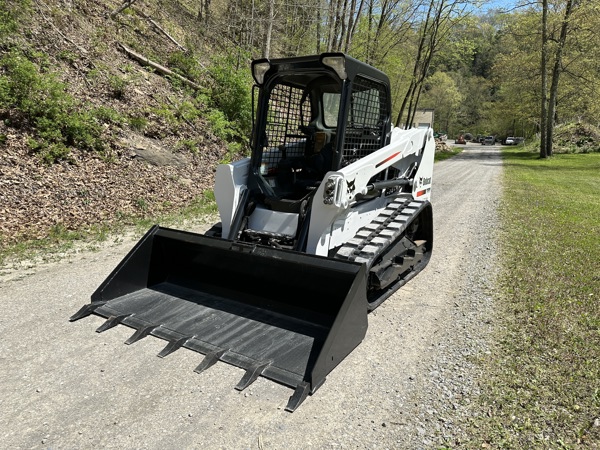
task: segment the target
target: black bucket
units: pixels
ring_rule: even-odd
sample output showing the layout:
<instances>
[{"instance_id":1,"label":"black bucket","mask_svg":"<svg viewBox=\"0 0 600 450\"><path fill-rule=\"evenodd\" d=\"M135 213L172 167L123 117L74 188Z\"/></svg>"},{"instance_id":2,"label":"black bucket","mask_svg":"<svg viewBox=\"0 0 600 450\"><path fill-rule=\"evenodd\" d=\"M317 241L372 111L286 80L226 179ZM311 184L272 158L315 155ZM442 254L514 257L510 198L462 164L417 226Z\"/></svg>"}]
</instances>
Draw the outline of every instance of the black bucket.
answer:
<instances>
[{"instance_id":1,"label":"black bucket","mask_svg":"<svg viewBox=\"0 0 600 450\"><path fill-rule=\"evenodd\" d=\"M243 390L260 375L296 389L285 409L292 411L324 382L326 375L364 339L367 327L366 270L364 265L267 247L240 243L154 226L92 295L92 303L83 307L71 320L76 320L93 313L109 318L97 331L103 331L121 322L137 330L127 343L132 343L150 334L170 342L158 356L164 356L182 346L207 355L196 371L201 372L220 360L245 369L246 373L235 389Z\"/></svg>"}]
</instances>

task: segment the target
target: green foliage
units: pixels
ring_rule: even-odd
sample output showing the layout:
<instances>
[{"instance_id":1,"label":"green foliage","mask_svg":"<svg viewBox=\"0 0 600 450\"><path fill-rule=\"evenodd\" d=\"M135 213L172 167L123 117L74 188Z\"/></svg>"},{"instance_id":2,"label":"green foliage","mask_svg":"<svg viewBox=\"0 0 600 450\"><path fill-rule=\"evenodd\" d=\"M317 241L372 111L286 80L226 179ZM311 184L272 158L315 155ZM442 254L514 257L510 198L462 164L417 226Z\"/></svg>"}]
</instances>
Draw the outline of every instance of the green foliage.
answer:
<instances>
[{"instance_id":1,"label":"green foliage","mask_svg":"<svg viewBox=\"0 0 600 450\"><path fill-rule=\"evenodd\" d=\"M128 117L128 122L131 128L137 131L143 131L146 127L148 125L148 121L145 117L139 116L134 116L129 118Z\"/></svg>"},{"instance_id":2,"label":"green foliage","mask_svg":"<svg viewBox=\"0 0 600 450\"><path fill-rule=\"evenodd\" d=\"M151 108L150 111L153 115L154 114L163 120L168 124L172 126L177 125L178 122L175 111L173 109L169 104L163 103L158 106Z\"/></svg>"},{"instance_id":3,"label":"green foliage","mask_svg":"<svg viewBox=\"0 0 600 450\"><path fill-rule=\"evenodd\" d=\"M108 80L108 84L110 88L112 96L116 99L120 99L124 98L128 84L129 84L127 80L123 77L116 75L109 75Z\"/></svg>"},{"instance_id":4,"label":"green foliage","mask_svg":"<svg viewBox=\"0 0 600 450\"><path fill-rule=\"evenodd\" d=\"M459 90L457 84L451 76L444 72L435 72L425 83L421 106L425 108L432 108L435 110L434 121L435 119L434 129L439 130L448 130L453 136L452 130L454 130L453 126L456 120L456 114L463 100L463 96Z\"/></svg>"},{"instance_id":5,"label":"green foliage","mask_svg":"<svg viewBox=\"0 0 600 450\"><path fill-rule=\"evenodd\" d=\"M67 93L65 85L58 80L55 74L42 71L37 65L20 52L14 50L0 59L0 67L2 71L0 78L0 112L7 125L17 128L32 129L34 137L30 140L30 148L49 163L68 157L70 147L96 151L102 150L104 146L101 137L102 129L98 119L92 111L85 110L72 96ZM106 111L102 111L100 115L105 115Z\"/></svg>"},{"instance_id":6,"label":"green foliage","mask_svg":"<svg viewBox=\"0 0 600 450\"><path fill-rule=\"evenodd\" d=\"M187 122L192 121L201 116L200 110L197 107L192 101L188 100L184 100L179 103L175 105L175 116Z\"/></svg>"},{"instance_id":7,"label":"green foliage","mask_svg":"<svg viewBox=\"0 0 600 450\"><path fill-rule=\"evenodd\" d=\"M67 50L61 50L57 55L58 58L70 64L72 64L78 60L78 55L75 53L71 51Z\"/></svg>"},{"instance_id":8,"label":"green foliage","mask_svg":"<svg viewBox=\"0 0 600 450\"><path fill-rule=\"evenodd\" d=\"M105 123L120 124L125 120L123 116L118 112L114 109L105 106L101 106L92 110L91 114L100 121Z\"/></svg>"},{"instance_id":9,"label":"green foliage","mask_svg":"<svg viewBox=\"0 0 600 450\"><path fill-rule=\"evenodd\" d=\"M143 198L141 197L139 197L135 199L135 204L137 208L144 212L148 211L148 205L147 201Z\"/></svg>"},{"instance_id":10,"label":"green foliage","mask_svg":"<svg viewBox=\"0 0 600 450\"><path fill-rule=\"evenodd\" d=\"M507 128L506 119L516 119L517 129L523 129L523 124L533 132L540 122L541 96L541 64L540 60L541 34L541 20L539 8L525 8L509 15L505 26L498 33L498 51L493 68L492 77L496 86L498 105L495 115L500 130ZM597 123L597 118L600 113L600 103L598 95L600 76L598 69L598 61L600 57L600 35L588 24L600 21L600 9L597 2L576 2L576 10L569 20L569 35L562 53L561 75L558 86L557 123L578 122ZM547 76L551 76L564 10L564 2L557 2L555 7L551 8L548 18L549 28L549 64Z\"/></svg>"},{"instance_id":11,"label":"green foliage","mask_svg":"<svg viewBox=\"0 0 600 450\"><path fill-rule=\"evenodd\" d=\"M247 58L240 57L230 54L225 56L214 58L209 69L209 73L213 81L210 91L209 96L212 105L222 112L226 120L230 122L230 128L235 131L236 137L243 138L250 135L252 122L252 100L251 93L252 79L246 62Z\"/></svg>"},{"instance_id":12,"label":"green foliage","mask_svg":"<svg viewBox=\"0 0 600 450\"><path fill-rule=\"evenodd\" d=\"M198 119L207 116L213 110L202 111L198 99L187 98L172 100L169 98L159 101L159 105L148 109L149 117L158 118L158 122L164 122L169 128L171 132L177 132L177 129L185 123L194 126L194 122ZM146 118L135 116L130 119L130 125L134 128L140 131L147 127L151 129L158 124L149 122ZM151 121L156 123L156 120Z\"/></svg>"},{"instance_id":13,"label":"green foliage","mask_svg":"<svg viewBox=\"0 0 600 450\"><path fill-rule=\"evenodd\" d=\"M468 443L465 448L481 448L481 440L490 444L490 448L585 448L600 440L600 428L592 426L600 410L599 386L600 374L600 278L598 274L600 222L600 202L597 194L600 190L600 154L557 155L550 159L540 160L537 153L514 148L505 148L505 197L501 208L503 218L501 291L499 301L499 343L482 379L482 404L487 416L476 419L469 432L475 442Z\"/></svg>"},{"instance_id":14,"label":"green foliage","mask_svg":"<svg viewBox=\"0 0 600 450\"><path fill-rule=\"evenodd\" d=\"M600 129L592 125L580 123L574 123L556 127L554 133L554 153L579 153L600 152Z\"/></svg>"},{"instance_id":15,"label":"green foliage","mask_svg":"<svg viewBox=\"0 0 600 450\"><path fill-rule=\"evenodd\" d=\"M187 52L178 51L170 54L168 60L168 66L175 72L193 81L201 81L203 71L198 61L194 55Z\"/></svg>"},{"instance_id":16,"label":"green foliage","mask_svg":"<svg viewBox=\"0 0 600 450\"><path fill-rule=\"evenodd\" d=\"M6 38L19 31L21 18L29 12L31 4L29 0L0 0L0 43Z\"/></svg>"},{"instance_id":17,"label":"green foliage","mask_svg":"<svg viewBox=\"0 0 600 450\"><path fill-rule=\"evenodd\" d=\"M206 118L208 121L214 134L218 137L223 140L228 141L234 138L236 131L232 126L232 122L229 121L223 112L217 109L212 109L206 114Z\"/></svg>"},{"instance_id":18,"label":"green foliage","mask_svg":"<svg viewBox=\"0 0 600 450\"><path fill-rule=\"evenodd\" d=\"M178 142L176 148L179 149L184 149L189 152L192 153L198 153L200 145L200 144L201 143L196 140L192 139L183 139L179 141Z\"/></svg>"}]
</instances>

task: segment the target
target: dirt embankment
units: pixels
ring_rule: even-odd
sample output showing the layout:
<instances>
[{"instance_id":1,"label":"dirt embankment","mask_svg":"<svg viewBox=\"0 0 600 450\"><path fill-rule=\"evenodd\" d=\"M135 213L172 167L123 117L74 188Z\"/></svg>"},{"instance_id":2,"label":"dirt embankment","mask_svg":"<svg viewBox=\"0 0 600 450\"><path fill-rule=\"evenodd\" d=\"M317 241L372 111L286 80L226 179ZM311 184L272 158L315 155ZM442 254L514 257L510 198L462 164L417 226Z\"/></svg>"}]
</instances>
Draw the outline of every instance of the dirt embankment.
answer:
<instances>
[{"instance_id":1,"label":"dirt embankment","mask_svg":"<svg viewBox=\"0 0 600 450\"><path fill-rule=\"evenodd\" d=\"M85 228L94 225L107 224L130 217L153 215L187 205L208 189L212 189L214 168L223 154L217 145L206 147L197 153L175 153L154 140L133 134L123 141L123 147L109 159L83 152L73 152L73 160L47 165L32 156L22 141L23 137L7 132L7 145L1 150L0 167L0 236L4 244L10 244L20 238L37 239L46 237L51 230L57 227L68 230Z\"/></svg>"},{"instance_id":2,"label":"dirt embankment","mask_svg":"<svg viewBox=\"0 0 600 450\"><path fill-rule=\"evenodd\" d=\"M0 249L19 240L44 238L54 231L82 229L99 224L108 224L132 217L149 216L187 205L212 186L214 167L227 153L226 144L217 138L199 115L190 120L179 113L197 92L190 91L142 67L121 51L118 42L125 42L163 62L179 49L147 21L125 12L114 18L108 16L121 2L76 2L56 0L47 2L34 1L24 20L29 32L11 38L10 47L21 52L40 66L40 76L56 77L58 83L64 83L64 95L72 98L79 109L90 111L100 108L118 119L104 121L102 135L104 152L82 151L71 147L69 157L48 166L31 149L30 140L37 137L33 125L19 111L0 109L0 241ZM170 19L171 28L179 39L183 38L176 14L154 2L134 5L157 21Z\"/></svg>"}]
</instances>

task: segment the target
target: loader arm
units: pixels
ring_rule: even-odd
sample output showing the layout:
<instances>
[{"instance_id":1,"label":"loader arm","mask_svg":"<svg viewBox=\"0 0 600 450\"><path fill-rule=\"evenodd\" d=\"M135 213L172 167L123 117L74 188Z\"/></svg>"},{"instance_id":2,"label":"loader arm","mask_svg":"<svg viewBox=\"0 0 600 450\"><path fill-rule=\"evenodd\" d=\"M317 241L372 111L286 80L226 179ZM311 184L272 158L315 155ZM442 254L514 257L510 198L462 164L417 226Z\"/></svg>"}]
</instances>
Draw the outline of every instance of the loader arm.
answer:
<instances>
[{"instance_id":1,"label":"loader arm","mask_svg":"<svg viewBox=\"0 0 600 450\"><path fill-rule=\"evenodd\" d=\"M385 200L385 188L380 196L367 200L371 204L361 208L361 201L377 184L372 182L373 178L392 167L400 175L396 178L397 186L405 186L404 191L412 194L413 198L429 199L435 146L431 129L418 129L402 130L395 128L392 133L391 143L379 150L337 171L328 173L319 187L313 200L307 249L307 253L327 255L330 249L338 246L354 236L357 230L368 223L385 208L389 200ZM341 219L344 223L343 233L333 233L333 224ZM388 183L393 186L393 182Z\"/></svg>"}]
</instances>

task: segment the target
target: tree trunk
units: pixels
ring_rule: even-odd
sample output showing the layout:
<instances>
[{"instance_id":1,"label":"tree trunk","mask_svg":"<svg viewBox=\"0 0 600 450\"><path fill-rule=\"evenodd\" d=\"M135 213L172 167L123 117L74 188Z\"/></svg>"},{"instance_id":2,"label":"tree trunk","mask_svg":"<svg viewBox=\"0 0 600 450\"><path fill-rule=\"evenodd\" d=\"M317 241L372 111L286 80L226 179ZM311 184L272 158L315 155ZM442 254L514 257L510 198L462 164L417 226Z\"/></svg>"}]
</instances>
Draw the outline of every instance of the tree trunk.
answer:
<instances>
[{"instance_id":1,"label":"tree trunk","mask_svg":"<svg viewBox=\"0 0 600 450\"><path fill-rule=\"evenodd\" d=\"M210 6L211 0L205 0L204 3L204 20L205 24L208 24L209 23L210 15Z\"/></svg>"},{"instance_id":2,"label":"tree trunk","mask_svg":"<svg viewBox=\"0 0 600 450\"><path fill-rule=\"evenodd\" d=\"M431 0L425 21L422 24L421 34L419 39L419 43L416 56L410 85L404 98L396 120L395 125L399 127L407 105L411 105L413 98L422 63L422 56L426 41L434 0ZM409 123L410 113L407 114L405 125Z\"/></svg>"},{"instance_id":3,"label":"tree trunk","mask_svg":"<svg viewBox=\"0 0 600 450\"><path fill-rule=\"evenodd\" d=\"M547 147L546 143L547 135L548 104L547 95L547 72L548 50L548 26L547 22L548 10L548 0L542 0L542 38L541 61L541 102L540 125L540 158L547 158Z\"/></svg>"},{"instance_id":4,"label":"tree trunk","mask_svg":"<svg viewBox=\"0 0 600 450\"><path fill-rule=\"evenodd\" d=\"M264 47L263 56L265 58L269 58L270 54L271 46L272 31L275 13L274 12L274 0L269 0L268 9L267 27Z\"/></svg>"},{"instance_id":5,"label":"tree trunk","mask_svg":"<svg viewBox=\"0 0 600 450\"><path fill-rule=\"evenodd\" d=\"M336 6L334 24L333 38L332 49L334 51L339 51L341 45L340 36L340 31L342 19L343 18L342 3L343 0L336 0Z\"/></svg>"},{"instance_id":6,"label":"tree trunk","mask_svg":"<svg viewBox=\"0 0 600 450\"><path fill-rule=\"evenodd\" d=\"M355 31L355 27L359 20L363 4L364 4L364 0L361 0L358 11L355 16L356 4L356 0L352 0L350 9L349 13L348 24L348 28L345 41L344 48L344 52L348 53L351 47L352 38Z\"/></svg>"},{"instance_id":7,"label":"tree trunk","mask_svg":"<svg viewBox=\"0 0 600 450\"><path fill-rule=\"evenodd\" d=\"M348 16L353 13L348 11L348 0L344 0L344 2L340 17L341 18L340 29L340 33L338 41L337 50L342 52L344 42L346 41L347 25L348 20Z\"/></svg>"},{"instance_id":8,"label":"tree trunk","mask_svg":"<svg viewBox=\"0 0 600 450\"><path fill-rule=\"evenodd\" d=\"M197 90L204 89L200 85L178 74L173 72L169 69L159 64L152 61L146 57L130 49L121 43L117 42L117 43L127 55L139 62L141 64L152 68L159 73L171 77L178 79L187 85Z\"/></svg>"},{"instance_id":9,"label":"tree trunk","mask_svg":"<svg viewBox=\"0 0 600 450\"><path fill-rule=\"evenodd\" d=\"M557 96L558 90L559 80L561 72L562 55L568 33L569 21L573 8L573 0L567 0L565 11L561 27L561 31L556 50L550 90L550 95L548 104L547 121L546 156L552 156L553 150L553 134L555 122Z\"/></svg>"},{"instance_id":10,"label":"tree trunk","mask_svg":"<svg viewBox=\"0 0 600 450\"><path fill-rule=\"evenodd\" d=\"M316 53L319 54L321 53L321 10L320 5L321 7L321 1L319 0L317 3L317 9L316 13L317 17L316 28L316 42L317 40L316 49Z\"/></svg>"}]
</instances>

